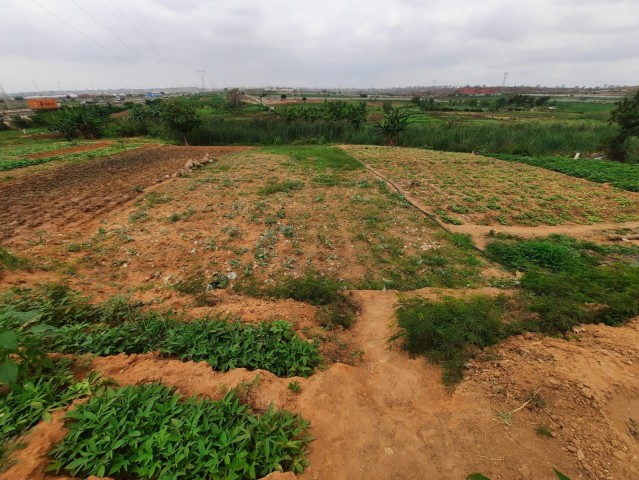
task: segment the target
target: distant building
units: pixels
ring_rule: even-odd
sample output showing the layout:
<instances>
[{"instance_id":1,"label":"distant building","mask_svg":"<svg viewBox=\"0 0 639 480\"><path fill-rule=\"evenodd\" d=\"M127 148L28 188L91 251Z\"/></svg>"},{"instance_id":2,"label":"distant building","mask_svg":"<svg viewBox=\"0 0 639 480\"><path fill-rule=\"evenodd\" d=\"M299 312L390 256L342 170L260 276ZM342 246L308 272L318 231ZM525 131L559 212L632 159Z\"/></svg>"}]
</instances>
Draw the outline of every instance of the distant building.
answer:
<instances>
[{"instance_id":1,"label":"distant building","mask_svg":"<svg viewBox=\"0 0 639 480\"><path fill-rule=\"evenodd\" d=\"M45 98L39 98L37 99L27 99L27 103L29 108L36 111L39 110L49 110L58 109L59 105L55 99Z\"/></svg>"},{"instance_id":2,"label":"distant building","mask_svg":"<svg viewBox=\"0 0 639 480\"><path fill-rule=\"evenodd\" d=\"M497 93L497 89L492 87L465 87L458 89L456 93L460 95L493 95Z\"/></svg>"}]
</instances>

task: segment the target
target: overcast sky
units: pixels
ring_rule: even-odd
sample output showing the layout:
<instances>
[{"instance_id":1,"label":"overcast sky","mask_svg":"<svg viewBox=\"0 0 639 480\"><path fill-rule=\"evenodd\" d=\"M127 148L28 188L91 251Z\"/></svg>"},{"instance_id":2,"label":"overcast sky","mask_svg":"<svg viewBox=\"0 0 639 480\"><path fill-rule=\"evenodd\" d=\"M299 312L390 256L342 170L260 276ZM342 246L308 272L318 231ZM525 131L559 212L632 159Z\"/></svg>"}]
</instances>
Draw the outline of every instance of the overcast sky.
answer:
<instances>
[{"instance_id":1,"label":"overcast sky","mask_svg":"<svg viewBox=\"0 0 639 480\"><path fill-rule=\"evenodd\" d=\"M639 84L639 0L348 0L0 0L0 82L8 92L40 90L64 90L201 86L200 70L206 70L206 85L216 88L237 86L376 87L423 85L501 85L504 72L509 72L506 85L590 86Z\"/></svg>"}]
</instances>

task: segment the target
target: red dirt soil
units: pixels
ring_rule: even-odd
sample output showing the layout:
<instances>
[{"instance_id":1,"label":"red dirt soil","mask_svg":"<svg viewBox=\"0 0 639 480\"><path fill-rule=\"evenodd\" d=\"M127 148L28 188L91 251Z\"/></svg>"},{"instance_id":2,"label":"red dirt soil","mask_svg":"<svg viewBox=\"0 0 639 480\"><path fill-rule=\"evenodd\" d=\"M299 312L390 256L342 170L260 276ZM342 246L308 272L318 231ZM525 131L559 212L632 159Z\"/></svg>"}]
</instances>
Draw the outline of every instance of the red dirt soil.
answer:
<instances>
[{"instance_id":1,"label":"red dirt soil","mask_svg":"<svg viewBox=\"0 0 639 480\"><path fill-rule=\"evenodd\" d=\"M366 354L361 366L336 365L307 379L296 378L303 388L296 394L287 389L290 379L278 378L268 372L238 369L225 373L213 372L207 364L157 358L153 355L121 355L93 360L93 367L123 385L159 381L176 388L181 394L219 398L230 388L241 387L247 401L260 411L271 405L299 412L312 423L312 434L317 438L310 446L310 466L298 479L461 479L478 470L494 479L553 479L553 466L575 479L602 479L631 480L639 475L639 447L627 428L639 414L639 363L639 329L636 321L625 327L588 326L581 329L579 340L569 341L530 336L510 339L492 352L493 361L473 362L467 379L451 395L440 383L441 370L419 359L410 359L397 348L389 349L386 342L393 330L393 307L397 297L395 292L359 291L355 296L364 307L352 334ZM47 449L63 434L58 415L51 424L42 424L27 437L28 447L15 453L16 463L0 479L46 480L42 470ZM547 426L555 438L542 438L534 432L539 425ZM534 392L535 403L526 402Z\"/></svg>"},{"instance_id":2,"label":"red dirt soil","mask_svg":"<svg viewBox=\"0 0 639 480\"><path fill-rule=\"evenodd\" d=\"M0 242L28 233L32 234L37 230L58 230L90 220L140 195L144 189L166 179L179 170L189 160L200 160L205 154L215 157L243 150L249 147L191 147L187 149L169 146L143 148L78 164L65 164L52 168L38 171L3 182L0 200Z\"/></svg>"}]
</instances>

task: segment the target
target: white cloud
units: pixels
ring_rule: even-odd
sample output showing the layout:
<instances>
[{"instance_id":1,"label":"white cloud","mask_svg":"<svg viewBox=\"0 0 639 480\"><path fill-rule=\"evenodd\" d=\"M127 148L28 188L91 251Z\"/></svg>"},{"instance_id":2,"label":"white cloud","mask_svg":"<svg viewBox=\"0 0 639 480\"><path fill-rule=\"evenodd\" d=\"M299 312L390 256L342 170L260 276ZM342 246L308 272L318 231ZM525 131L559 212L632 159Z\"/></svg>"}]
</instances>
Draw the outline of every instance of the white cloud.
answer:
<instances>
[{"instance_id":1,"label":"white cloud","mask_svg":"<svg viewBox=\"0 0 639 480\"><path fill-rule=\"evenodd\" d=\"M503 71L508 71L513 84L584 85L637 83L639 76L639 2L632 0L526 0L516 1L425 0L345 1L241 0L140 0L133 2L113 1L153 45L149 45L107 0L75 0L120 40L85 15L71 0L41 0L16 2L0 0L4 22L0 40L0 80L8 91L31 90L35 80L42 89L57 89L57 83L85 88L185 86L201 83L196 70L205 69L215 86L283 84L297 86L378 86L430 84L434 78L440 83L461 84L500 84ZM102 48L36 4L40 4L106 48Z\"/></svg>"}]
</instances>

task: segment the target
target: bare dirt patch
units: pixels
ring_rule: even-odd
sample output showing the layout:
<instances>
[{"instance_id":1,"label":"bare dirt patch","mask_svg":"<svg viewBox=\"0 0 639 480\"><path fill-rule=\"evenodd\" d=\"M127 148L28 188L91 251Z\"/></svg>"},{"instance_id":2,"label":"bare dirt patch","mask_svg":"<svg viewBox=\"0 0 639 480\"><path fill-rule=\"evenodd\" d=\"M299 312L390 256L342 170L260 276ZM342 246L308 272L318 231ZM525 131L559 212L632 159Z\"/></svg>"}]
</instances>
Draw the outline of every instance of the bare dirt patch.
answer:
<instances>
[{"instance_id":1,"label":"bare dirt patch","mask_svg":"<svg viewBox=\"0 0 639 480\"><path fill-rule=\"evenodd\" d=\"M175 147L150 147L110 156L79 164L68 164L3 181L2 186L3 193L0 199L0 240L6 241L24 234L32 235L38 230L46 230L55 235L72 226L94 218L140 195L144 189L161 181L175 172L189 159L198 159L208 153L213 156L223 155L238 150L238 147L197 147L186 150Z\"/></svg>"}]
</instances>

